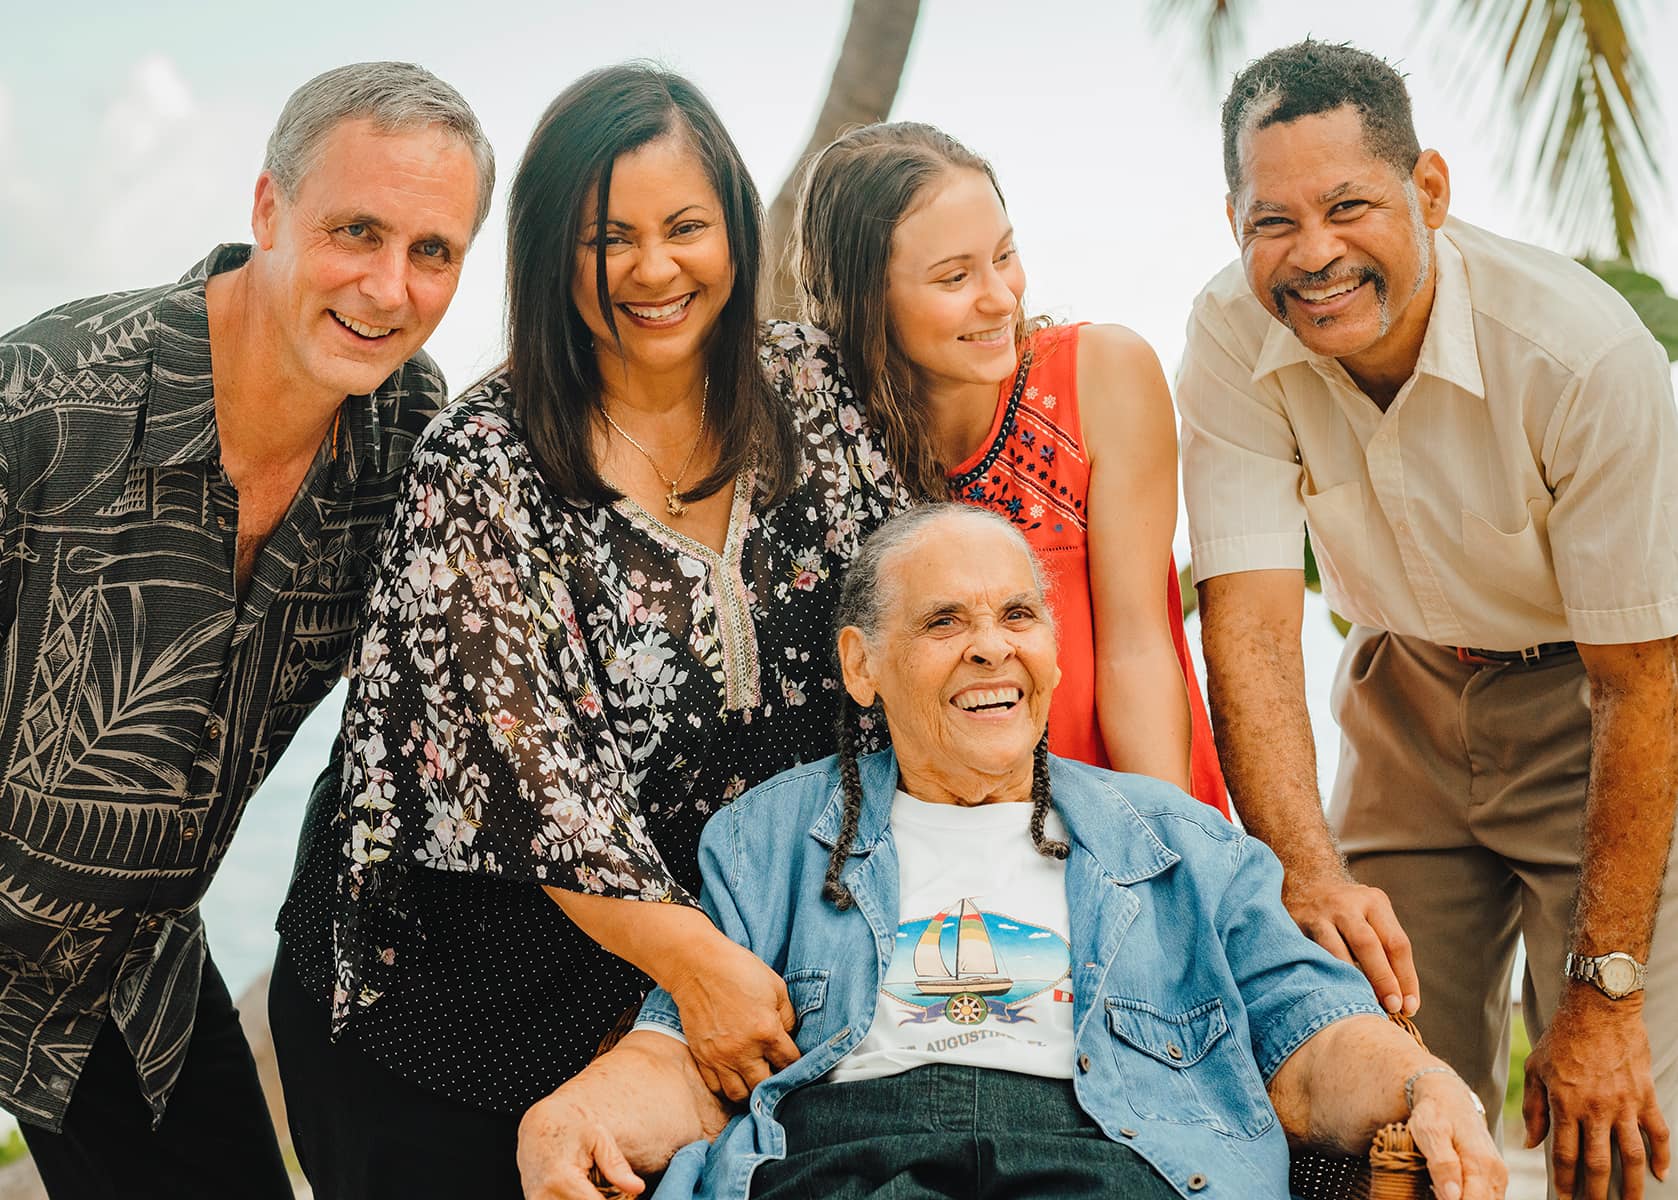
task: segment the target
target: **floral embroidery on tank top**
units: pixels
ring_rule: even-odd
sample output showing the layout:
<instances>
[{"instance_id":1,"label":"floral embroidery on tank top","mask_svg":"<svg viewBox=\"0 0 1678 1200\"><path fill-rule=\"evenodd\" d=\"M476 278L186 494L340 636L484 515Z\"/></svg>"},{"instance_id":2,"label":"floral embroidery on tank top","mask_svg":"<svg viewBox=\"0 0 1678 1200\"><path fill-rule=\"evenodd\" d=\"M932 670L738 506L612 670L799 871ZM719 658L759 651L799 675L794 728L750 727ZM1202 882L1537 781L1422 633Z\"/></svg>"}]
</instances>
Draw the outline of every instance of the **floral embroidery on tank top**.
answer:
<instances>
[{"instance_id":1,"label":"floral embroidery on tank top","mask_svg":"<svg viewBox=\"0 0 1678 1200\"><path fill-rule=\"evenodd\" d=\"M950 477L951 496L996 511L1029 533L1047 528L1049 533L1082 536L1087 530L1086 499L1089 467L1080 439L1053 419L1059 398L1028 383L1036 353L1029 347L1023 356L999 427L983 457L971 469Z\"/></svg>"}]
</instances>

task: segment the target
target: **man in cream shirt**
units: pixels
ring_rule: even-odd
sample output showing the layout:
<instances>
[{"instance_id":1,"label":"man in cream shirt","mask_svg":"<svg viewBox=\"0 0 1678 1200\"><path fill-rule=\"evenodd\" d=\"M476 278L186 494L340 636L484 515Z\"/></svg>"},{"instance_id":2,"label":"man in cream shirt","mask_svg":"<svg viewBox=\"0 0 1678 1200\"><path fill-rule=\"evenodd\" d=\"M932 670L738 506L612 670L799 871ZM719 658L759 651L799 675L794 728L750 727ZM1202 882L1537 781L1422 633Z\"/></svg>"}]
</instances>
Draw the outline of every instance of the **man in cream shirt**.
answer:
<instances>
[{"instance_id":1,"label":"man in cream shirt","mask_svg":"<svg viewBox=\"0 0 1678 1200\"><path fill-rule=\"evenodd\" d=\"M1664 888L1678 778L1678 423L1665 355L1622 299L1572 261L1447 218L1450 176L1439 153L1419 148L1402 79L1382 61L1352 48L1307 42L1270 53L1238 75L1222 112L1229 218L1242 254L1196 300L1179 387L1185 483L1212 705L1223 765L1242 821L1282 857L1288 910L1314 939L1364 968L1386 1008L1414 1011L1430 1046L1463 1073L1496 1118L1506 1078L1510 967L1518 934L1528 946L1523 1009L1535 1038L1523 1106L1529 1142L1548 1135L1558 1190L1669 1196L1667 1122L1678 1102L1678 891ZM1344 745L1327 824L1321 816L1300 651L1302 529L1308 526L1330 604L1353 623L1333 694Z\"/></svg>"}]
</instances>

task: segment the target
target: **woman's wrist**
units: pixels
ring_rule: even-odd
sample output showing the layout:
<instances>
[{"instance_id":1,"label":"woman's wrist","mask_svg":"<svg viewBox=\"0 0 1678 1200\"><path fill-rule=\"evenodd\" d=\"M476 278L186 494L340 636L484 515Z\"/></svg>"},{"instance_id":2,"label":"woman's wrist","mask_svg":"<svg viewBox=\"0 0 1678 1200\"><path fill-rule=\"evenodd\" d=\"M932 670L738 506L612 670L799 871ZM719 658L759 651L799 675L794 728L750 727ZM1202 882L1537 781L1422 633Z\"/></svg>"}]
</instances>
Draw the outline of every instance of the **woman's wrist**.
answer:
<instances>
[{"instance_id":1,"label":"woman's wrist","mask_svg":"<svg viewBox=\"0 0 1678 1200\"><path fill-rule=\"evenodd\" d=\"M703 928L684 929L680 937L672 939L664 952L656 956L657 971L643 968L656 984L671 994L681 1007L682 998L716 971L720 959L737 946L700 913Z\"/></svg>"}]
</instances>

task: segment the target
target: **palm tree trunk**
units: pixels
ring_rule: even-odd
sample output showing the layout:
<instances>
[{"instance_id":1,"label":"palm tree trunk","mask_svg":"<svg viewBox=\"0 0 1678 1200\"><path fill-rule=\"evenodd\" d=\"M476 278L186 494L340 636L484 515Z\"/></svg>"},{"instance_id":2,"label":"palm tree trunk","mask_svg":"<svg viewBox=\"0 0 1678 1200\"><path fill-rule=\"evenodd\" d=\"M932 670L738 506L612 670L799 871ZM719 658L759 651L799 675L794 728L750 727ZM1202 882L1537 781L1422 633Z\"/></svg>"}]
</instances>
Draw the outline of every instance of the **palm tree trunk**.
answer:
<instances>
[{"instance_id":1,"label":"palm tree trunk","mask_svg":"<svg viewBox=\"0 0 1678 1200\"><path fill-rule=\"evenodd\" d=\"M768 286L767 307L774 315L790 315L796 308L796 287L788 254L794 222L798 187L807 161L847 128L886 119L894 102L918 16L921 0L853 0L849 24L822 108L803 152L769 208L764 260Z\"/></svg>"}]
</instances>

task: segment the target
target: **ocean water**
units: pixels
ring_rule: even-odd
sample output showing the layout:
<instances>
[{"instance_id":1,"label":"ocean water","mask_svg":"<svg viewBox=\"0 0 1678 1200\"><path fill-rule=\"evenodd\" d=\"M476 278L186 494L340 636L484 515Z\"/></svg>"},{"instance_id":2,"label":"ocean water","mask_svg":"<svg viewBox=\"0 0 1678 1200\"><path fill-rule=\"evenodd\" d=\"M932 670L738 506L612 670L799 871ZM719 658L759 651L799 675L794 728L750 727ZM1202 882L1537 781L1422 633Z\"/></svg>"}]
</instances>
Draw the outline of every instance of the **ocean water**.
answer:
<instances>
[{"instance_id":1,"label":"ocean water","mask_svg":"<svg viewBox=\"0 0 1678 1200\"><path fill-rule=\"evenodd\" d=\"M306 721L249 804L228 854L201 905L212 955L235 998L271 964L278 939L272 927L290 880L307 800L315 778L327 762L340 719L347 684L341 682Z\"/></svg>"}]
</instances>

